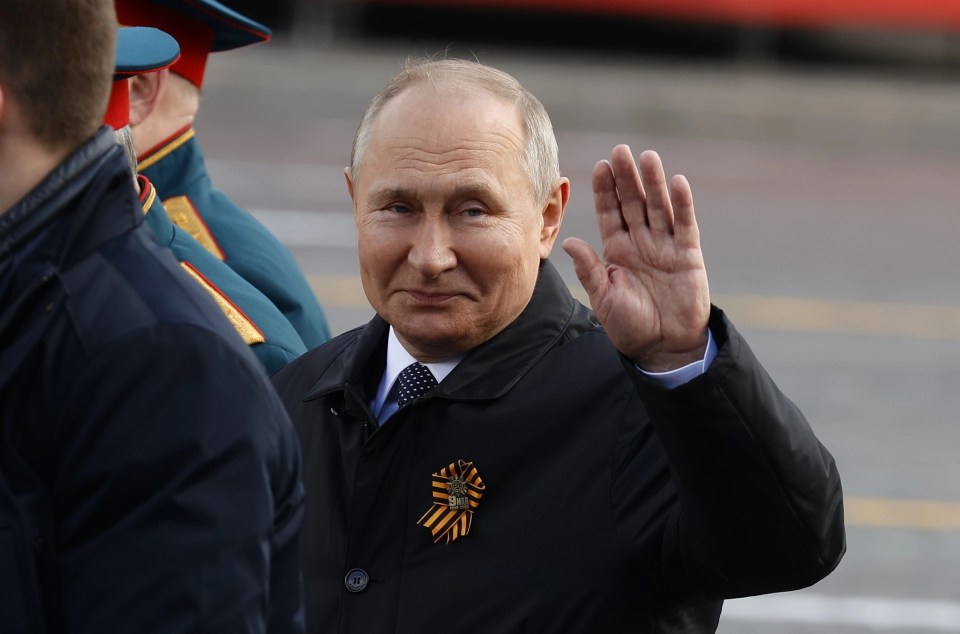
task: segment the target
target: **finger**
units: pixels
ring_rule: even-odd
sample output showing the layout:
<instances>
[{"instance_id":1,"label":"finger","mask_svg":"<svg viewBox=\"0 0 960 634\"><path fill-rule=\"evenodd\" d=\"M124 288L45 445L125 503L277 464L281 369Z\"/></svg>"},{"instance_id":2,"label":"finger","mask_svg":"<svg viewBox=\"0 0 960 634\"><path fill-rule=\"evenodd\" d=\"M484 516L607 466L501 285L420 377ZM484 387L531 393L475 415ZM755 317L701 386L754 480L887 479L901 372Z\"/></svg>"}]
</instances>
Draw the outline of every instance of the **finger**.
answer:
<instances>
[{"instance_id":1,"label":"finger","mask_svg":"<svg viewBox=\"0 0 960 634\"><path fill-rule=\"evenodd\" d=\"M605 242L614 236L627 230L621 213L620 202L617 192L615 179L610 163L606 161L600 161L594 167L592 183L594 194L594 200L597 219L601 239Z\"/></svg>"},{"instance_id":2,"label":"finger","mask_svg":"<svg viewBox=\"0 0 960 634\"><path fill-rule=\"evenodd\" d=\"M629 146L625 145L618 145L612 150L611 163L624 221L631 231L645 231L647 224L647 199L637 166Z\"/></svg>"},{"instance_id":3,"label":"finger","mask_svg":"<svg viewBox=\"0 0 960 634\"><path fill-rule=\"evenodd\" d=\"M647 150L641 154L639 162L640 174L643 186L646 192L646 209L648 225L653 233L666 234L672 233L674 222L673 211L670 199L670 194L660 157L656 152Z\"/></svg>"},{"instance_id":4,"label":"finger","mask_svg":"<svg viewBox=\"0 0 960 634\"><path fill-rule=\"evenodd\" d=\"M593 248L589 243L577 238L568 238L562 242L563 249L572 258L576 275L589 296L592 306L597 306L597 299L603 296L606 291L608 280L606 272L606 268Z\"/></svg>"},{"instance_id":5,"label":"finger","mask_svg":"<svg viewBox=\"0 0 960 634\"><path fill-rule=\"evenodd\" d=\"M676 175L671 178L670 191L674 215L674 235L677 246L681 248L699 247L699 231L694 211L692 190L686 178L682 175Z\"/></svg>"}]
</instances>

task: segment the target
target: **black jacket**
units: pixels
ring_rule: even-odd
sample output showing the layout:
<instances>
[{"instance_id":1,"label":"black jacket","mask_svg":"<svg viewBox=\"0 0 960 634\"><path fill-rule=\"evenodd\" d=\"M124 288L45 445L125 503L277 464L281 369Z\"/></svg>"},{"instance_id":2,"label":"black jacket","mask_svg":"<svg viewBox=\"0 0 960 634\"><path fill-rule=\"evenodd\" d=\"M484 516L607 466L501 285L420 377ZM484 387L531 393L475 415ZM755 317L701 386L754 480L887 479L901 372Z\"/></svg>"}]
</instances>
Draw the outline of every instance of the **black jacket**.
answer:
<instances>
[{"instance_id":1,"label":"black jacket","mask_svg":"<svg viewBox=\"0 0 960 634\"><path fill-rule=\"evenodd\" d=\"M571 297L553 267L545 262L531 302L512 325L471 352L441 384L378 427L368 408L384 366L388 326L380 317L304 355L272 378L302 439L307 500L304 567L308 631L354 633L484 632L491 633L714 631L716 612L708 607L702 630L674 618L680 608L738 596L799 588L820 580L838 564L845 547L840 481L834 462L794 405L782 395L722 313L714 308L710 325L720 350L708 373L671 391L646 379L618 354L590 312ZM453 470L464 470L470 510L446 521ZM439 537L424 525L456 527Z\"/></svg>"},{"instance_id":2,"label":"black jacket","mask_svg":"<svg viewBox=\"0 0 960 634\"><path fill-rule=\"evenodd\" d=\"M171 253L158 247L142 218L126 159L106 128L64 162L0 220L0 633L221 632L302 632L301 580L297 568L302 502L298 445L291 425L257 362L209 297L181 271Z\"/></svg>"}]
</instances>

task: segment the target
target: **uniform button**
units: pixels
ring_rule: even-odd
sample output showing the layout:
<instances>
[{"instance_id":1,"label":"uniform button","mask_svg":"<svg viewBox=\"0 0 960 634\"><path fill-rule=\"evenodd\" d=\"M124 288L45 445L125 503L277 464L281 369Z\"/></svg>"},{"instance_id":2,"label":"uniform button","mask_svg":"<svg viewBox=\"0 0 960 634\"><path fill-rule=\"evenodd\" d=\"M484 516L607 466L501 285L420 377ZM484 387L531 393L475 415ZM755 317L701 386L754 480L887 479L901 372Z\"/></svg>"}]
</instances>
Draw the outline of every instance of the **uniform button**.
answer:
<instances>
[{"instance_id":1,"label":"uniform button","mask_svg":"<svg viewBox=\"0 0 960 634\"><path fill-rule=\"evenodd\" d=\"M367 587L369 580L368 574L362 569L357 568L348 572L345 578L345 585L348 590L352 592L361 592Z\"/></svg>"}]
</instances>

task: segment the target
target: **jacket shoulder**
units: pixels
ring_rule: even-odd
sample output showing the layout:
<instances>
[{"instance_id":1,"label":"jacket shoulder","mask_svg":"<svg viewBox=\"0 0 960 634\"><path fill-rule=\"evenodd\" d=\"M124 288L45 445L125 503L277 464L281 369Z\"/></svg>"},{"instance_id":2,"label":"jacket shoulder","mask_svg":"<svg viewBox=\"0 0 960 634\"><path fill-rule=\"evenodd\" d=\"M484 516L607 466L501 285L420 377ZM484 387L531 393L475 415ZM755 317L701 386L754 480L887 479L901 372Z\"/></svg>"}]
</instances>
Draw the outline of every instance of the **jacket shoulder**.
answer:
<instances>
[{"instance_id":1,"label":"jacket shoulder","mask_svg":"<svg viewBox=\"0 0 960 634\"><path fill-rule=\"evenodd\" d=\"M271 381L284 402L288 402L288 397L302 396L341 356L347 352L368 327L368 325L362 325L339 335L305 353L271 376Z\"/></svg>"},{"instance_id":2,"label":"jacket shoulder","mask_svg":"<svg viewBox=\"0 0 960 634\"><path fill-rule=\"evenodd\" d=\"M106 345L132 332L164 323L173 326L180 324L199 328L226 340L230 346L245 351L242 340L235 336L226 318L206 292L185 274L170 252L159 247L144 223L91 253L60 274L67 312L81 344L90 350Z\"/></svg>"}]
</instances>

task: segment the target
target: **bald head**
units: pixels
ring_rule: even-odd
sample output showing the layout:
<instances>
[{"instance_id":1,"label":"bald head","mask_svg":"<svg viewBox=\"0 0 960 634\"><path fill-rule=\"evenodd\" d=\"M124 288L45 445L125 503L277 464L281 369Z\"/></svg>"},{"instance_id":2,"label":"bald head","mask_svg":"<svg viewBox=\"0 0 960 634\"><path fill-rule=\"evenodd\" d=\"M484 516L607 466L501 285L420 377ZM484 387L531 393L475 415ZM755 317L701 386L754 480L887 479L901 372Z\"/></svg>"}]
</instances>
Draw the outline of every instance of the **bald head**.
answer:
<instances>
[{"instance_id":1,"label":"bald head","mask_svg":"<svg viewBox=\"0 0 960 634\"><path fill-rule=\"evenodd\" d=\"M560 176L557 144L549 117L541 103L514 78L507 73L483 64L466 60L445 59L441 60L409 60L402 71L376 94L364 111L355 137L351 156L350 169L355 184L362 177L363 157L369 145L375 122L385 106L410 88L429 83L434 90L446 93L485 93L515 107L520 121L520 128L523 135L522 154L519 158L521 165L528 176L537 201L543 203L553 190Z\"/></svg>"}]
</instances>

